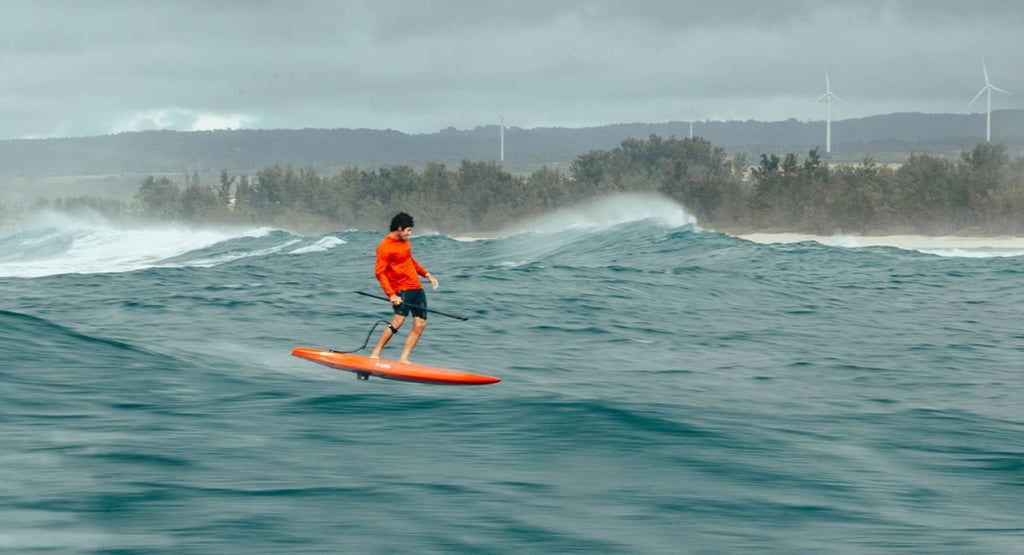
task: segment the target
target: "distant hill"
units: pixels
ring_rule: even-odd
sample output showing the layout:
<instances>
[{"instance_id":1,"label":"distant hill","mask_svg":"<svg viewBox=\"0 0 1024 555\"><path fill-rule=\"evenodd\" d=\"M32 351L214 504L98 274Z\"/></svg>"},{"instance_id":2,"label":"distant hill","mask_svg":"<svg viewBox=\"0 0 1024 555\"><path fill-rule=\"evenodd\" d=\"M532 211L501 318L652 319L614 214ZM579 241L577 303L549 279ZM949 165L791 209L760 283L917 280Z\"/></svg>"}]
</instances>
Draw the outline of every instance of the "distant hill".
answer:
<instances>
[{"instance_id":1,"label":"distant hill","mask_svg":"<svg viewBox=\"0 0 1024 555\"><path fill-rule=\"evenodd\" d=\"M252 172L275 164L311 167L328 174L353 166L369 169L404 163L418 169L433 161L455 168L462 160L497 160L499 153L499 127L483 126L470 130L445 129L431 134L407 134L392 130L349 129L229 130L196 132L150 131L80 138L0 140L0 202L30 202L34 197L88 195L122 197L134 192L140 176L198 171L206 182L223 168L234 174ZM831 162L857 161L868 155L880 162L901 162L912 152L955 157L984 139L985 115L899 113L833 122ZM657 124L634 123L585 128L506 128L505 135L506 170L526 173L545 165L566 170L576 156L589 151L611 149L627 138L689 136L689 122L669 122ZM779 122L735 121L694 123L694 133L733 154L746 153L753 164L761 153L805 152L818 146L824 155L824 121L802 122L792 119ZM1001 110L992 113L993 140L1007 145L1012 156L1024 154L1024 110Z\"/></svg>"}]
</instances>

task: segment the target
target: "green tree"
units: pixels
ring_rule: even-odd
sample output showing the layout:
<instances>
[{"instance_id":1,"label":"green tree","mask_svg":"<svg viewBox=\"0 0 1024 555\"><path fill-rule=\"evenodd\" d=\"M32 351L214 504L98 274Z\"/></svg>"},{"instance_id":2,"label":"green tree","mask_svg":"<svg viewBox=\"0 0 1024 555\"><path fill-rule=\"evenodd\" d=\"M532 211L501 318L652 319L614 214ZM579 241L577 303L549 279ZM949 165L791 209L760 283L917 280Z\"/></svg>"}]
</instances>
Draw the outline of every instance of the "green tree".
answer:
<instances>
[{"instance_id":1,"label":"green tree","mask_svg":"<svg viewBox=\"0 0 1024 555\"><path fill-rule=\"evenodd\" d=\"M971 216L968 191L955 164L945 159L927 155L912 155L897 172L897 179L904 194L899 205L899 210L911 225L928 233L948 229L958 229L970 224Z\"/></svg>"},{"instance_id":2,"label":"green tree","mask_svg":"<svg viewBox=\"0 0 1024 555\"><path fill-rule=\"evenodd\" d=\"M252 187L250 186L248 176L243 174L239 177L234 202L232 208L236 220L246 222L250 222L255 220L255 215L253 205Z\"/></svg>"},{"instance_id":3,"label":"green tree","mask_svg":"<svg viewBox=\"0 0 1024 555\"><path fill-rule=\"evenodd\" d=\"M532 208L536 212L551 211L577 200L572 193L569 187L569 180L556 168L552 169L544 166L531 174L527 180L526 185L535 200L535 204Z\"/></svg>"},{"instance_id":4,"label":"green tree","mask_svg":"<svg viewBox=\"0 0 1024 555\"><path fill-rule=\"evenodd\" d=\"M570 174L573 180L582 188L588 190L596 190L605 178L605 170L607 155L604 151L591 151L578 157L570 164Z\"/></svg>"},{"instance_id":5,"label":"green tree","mask_svg":"<svg viewBox=\"0 0 1024 555\"><path fill-rule=\"evenodd\" d=\"M759 165L751 171L751 178L754 184L754 194L751 200L752 215L754 225L780 225L778 213L782 210L779 207L781 197L784 193L785 181L781 166L781 159L775 154L768 155L761 153Z\"/></svg>"},{"instance_id":6,"label":"green tree","mask_svg":"<svg viewBox=\"0 0 1024 555\"><path fill-rule=\"evenodd\" d=\"M500 219L491 214L492 208L497 208L507 203L515 201L514 180L510 173L503 171L495 162L472 162L468 160L463 160L458 171L458 187L468 213L469 222L474 228L491 227Z\"/></svg>"},{"instance_id":7,"label":"green tree","mask_svg":"<svg viewBox=\"0 0 1024 555\"><path fill-rule=\"evenodd\" d=\"M194 222L207 222L216 220L223 210L218 200L217 195L212 187L202 185L198 178L198 173L195 173L190 183L180 195L178 216L184 220Z\"/></svg>"},{"instance_id":8,"label":"green tree","mask_svg":"<svg viewBox=\"0 0 1024 555\"><path fill-rule=\"evenodd\" d=\"M960 167L963 187L962 198L971 219L971 223L977 223L980 219L984 219L982 205L987 203L987 199L992 191L999 189L1003 170L1009 162L1005 145L997 143L978 143L971 151L962 153L961 157L962 161Z\"/></svg>"},{"instance_id":9,"label":"green tree","mask_svg":"<svg viewBox=\"0 0 1024 555\"><path fill-rule=\"evenodd\" d=\"M178 214L180 207L180 199L181 193L178 186L165 177L156 178L148 176L140 182L140 187L135 195L134 200L142 216L159 219L172 219Z\"/></svg>"},{"instance_id":10,"label":"green tree","mask_svg":"<svg viewBox=\"0 0 1024 555\"><path fill-rule=\"evenodd\" d=\"M216 192L219 204L226 207L230 205L231 199L231 188L237 178L229 175L227 169L222 169L219 178L219 185Z\"/></svg>"}]
</instances>

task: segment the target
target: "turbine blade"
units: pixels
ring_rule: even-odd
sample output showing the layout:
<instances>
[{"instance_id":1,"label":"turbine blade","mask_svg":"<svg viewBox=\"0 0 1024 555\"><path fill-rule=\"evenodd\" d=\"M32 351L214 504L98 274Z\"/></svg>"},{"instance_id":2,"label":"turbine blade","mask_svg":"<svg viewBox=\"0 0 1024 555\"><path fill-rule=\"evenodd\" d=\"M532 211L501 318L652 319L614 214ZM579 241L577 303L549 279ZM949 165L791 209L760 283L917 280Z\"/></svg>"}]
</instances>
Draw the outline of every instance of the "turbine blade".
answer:
<instances>
[{"instance_id":1,"label":"turbine blade","mask_svg":"<svg viewBox=\"0 0 1024 555\"><path fill-rule=\"evenodd\" d=\"M1002 89L998 87L992 86L991 87L992 89L997 91L1002 92L1006 94L1013 94L1008 91Z\"/></svg>"},{"instance_id":2,"label":"turbine blade","mask_svg":"<svg viewBox=\"0 0 1024 555\"><path fill-rule=\"evenodd\" d=\"M970 108L978 99L983 94L989 89L990 85L986 85L986 86L982 88L970 103L969 102L968 108Z\"/></svg>"},{"instance_id":3,"label":"turbine blade","mask_svg":"<svg viewBox=\"0 0 1024 555\"><path fill-rule=\"evenodd\" d=\"M987 71L987 67L984 61L983 62L983 71L985 79L986 85L990 85L989 78Z\"/></svg>"},{"instance_id":4,"label":"turbine blade","mask_svg":"<svg viewBox=\"0 0 1024 555\"><path fill-rule=\"evenodd\" d=\"M835 99L847 104L849 104L849 103L837 95L836 96L833 92L832 95Z\"/></svg>"}]
</instances>

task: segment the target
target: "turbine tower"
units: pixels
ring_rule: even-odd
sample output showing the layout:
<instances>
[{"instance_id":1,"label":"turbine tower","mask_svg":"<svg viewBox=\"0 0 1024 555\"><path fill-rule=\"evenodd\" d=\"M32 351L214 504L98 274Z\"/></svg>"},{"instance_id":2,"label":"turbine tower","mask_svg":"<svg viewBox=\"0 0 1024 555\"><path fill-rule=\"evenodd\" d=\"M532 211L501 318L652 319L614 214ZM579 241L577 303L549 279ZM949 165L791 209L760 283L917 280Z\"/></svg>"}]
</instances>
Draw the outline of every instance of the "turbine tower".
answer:
<instances>
[{"instance_id":1,"label":"turbine tower","mask_svg":"<svg viewBox=\"0 0 1024 555\"><path fill-rule=\"evenodd\" d=\"M833 99L845 102L845 101L833 93L830 88L829 79L829 72L826 66L825 78L826 92L816 100L819 102L825 101L827 105L826 136L826 153L831 153L831 137L832 101Z\"/></svg>"},{"instance_id":2,"label":"turbine tower","mask_svg":"<svg viewBox=\"0 0 1024 555\"><path fill-rule=\"evenodd\" d=\"M990 142L991 120L991 92L994 90L1007 94L1012 94L1007 91L995 86L990 83L985 62L983 60L983 71L985 79L985 85L974 98L968 106L969 109L974 104L983 93L987 93L986 138L986 142Z\"/></svg>"}]
</instances>

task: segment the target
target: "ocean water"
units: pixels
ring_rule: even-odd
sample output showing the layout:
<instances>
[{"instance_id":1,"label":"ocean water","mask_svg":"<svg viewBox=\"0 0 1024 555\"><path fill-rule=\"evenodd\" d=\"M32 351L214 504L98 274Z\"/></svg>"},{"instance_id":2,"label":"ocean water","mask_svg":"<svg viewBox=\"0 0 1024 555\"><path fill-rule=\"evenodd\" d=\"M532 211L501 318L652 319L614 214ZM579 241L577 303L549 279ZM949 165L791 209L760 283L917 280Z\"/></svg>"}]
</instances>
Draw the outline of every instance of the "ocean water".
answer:
<instances>
[{"instance_id":1,"label":"ocean water","mask_svg":"<svg viewBox=\"0 0 1024 555\"><path fill-rule=\"evenodd\" d=\"M502 377L498 384L468 388L368 380L289 356L294 346L354 350L389 306L342 290L378 291L371 269L380 231L342 231L311 237L274 229L204 229L120 226L95 219L44 214L0 233L0 553L1024 553L1024 256L979 252L959 253L807 242L760 244L697 227L682 207L652 197L615 197L584 205L484 238L452 237L417 229L413 253L442 283L428 295L431 308L470 317L468 323L432 315L413 361ZM397 357L402 337L384 351Z\"/></svg>"}]
</instances>

